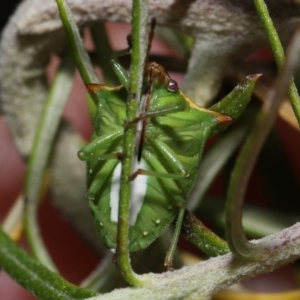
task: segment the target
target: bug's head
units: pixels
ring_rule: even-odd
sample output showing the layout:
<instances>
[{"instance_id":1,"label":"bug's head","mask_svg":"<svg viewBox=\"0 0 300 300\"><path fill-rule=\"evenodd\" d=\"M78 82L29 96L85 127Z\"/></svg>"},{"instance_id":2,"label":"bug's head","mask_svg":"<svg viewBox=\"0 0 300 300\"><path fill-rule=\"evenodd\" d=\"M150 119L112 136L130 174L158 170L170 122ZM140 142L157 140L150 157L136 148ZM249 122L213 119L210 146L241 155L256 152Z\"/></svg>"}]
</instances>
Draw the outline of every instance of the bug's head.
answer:
<instances>
[{"instance_id":1,"label":"bug's head","mask_svg":"<svg viewBox=\"0 0 300 300\"><path fill-rule=\"evenodd\" d=\"M155 62L152 62L147 64L145 72L145 75L150 85L150 86L157 83L165 86L170 92L175 92L179 90L178 85L176 81L172 79L171 79L169 75L164 67Z\"/></svg>"}]
</instances>

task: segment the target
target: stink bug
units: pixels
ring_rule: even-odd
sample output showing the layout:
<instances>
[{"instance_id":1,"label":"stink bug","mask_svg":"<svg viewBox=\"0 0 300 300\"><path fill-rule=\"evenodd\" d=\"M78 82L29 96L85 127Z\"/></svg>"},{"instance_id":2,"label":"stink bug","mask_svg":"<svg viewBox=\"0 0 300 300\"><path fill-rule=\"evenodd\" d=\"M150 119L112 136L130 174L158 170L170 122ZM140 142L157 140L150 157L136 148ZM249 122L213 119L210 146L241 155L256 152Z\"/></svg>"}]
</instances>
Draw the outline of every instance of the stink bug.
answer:
<instances>
[{"instance_id":1,"label":"stink bug","mask_svg":"<svg viewBox=\"0 0 300 300\"><path fill-rule=\"evenodd\" d=\"M170 78L163 66L150 62L145 69L145 84L148 88L140 115L134 120L127 122L127 126L134 122L138 122L138 128L140 135L137 140L136 169L132 175L132 193L130 217L129 244L129 251L134 252L149 246L178 215L193 186L205 142L214 133L219 125L232 122L232 118L219 112L201 108L179 90L176 82ZM78 155L81 160L87 161L87 195L94 217L97 231L107 248L116 249L116 244L121 164L120 159L122 155L122 140L128 91L126 73L122 71L119 75L123 85L116 87L112 87L96 84L87 85L88 90L97 96L98 102L94 125L94 132L90 143L81 150ZM115 69L122 69L118 62L114 61Z\"/></svg>"}]
</instances>

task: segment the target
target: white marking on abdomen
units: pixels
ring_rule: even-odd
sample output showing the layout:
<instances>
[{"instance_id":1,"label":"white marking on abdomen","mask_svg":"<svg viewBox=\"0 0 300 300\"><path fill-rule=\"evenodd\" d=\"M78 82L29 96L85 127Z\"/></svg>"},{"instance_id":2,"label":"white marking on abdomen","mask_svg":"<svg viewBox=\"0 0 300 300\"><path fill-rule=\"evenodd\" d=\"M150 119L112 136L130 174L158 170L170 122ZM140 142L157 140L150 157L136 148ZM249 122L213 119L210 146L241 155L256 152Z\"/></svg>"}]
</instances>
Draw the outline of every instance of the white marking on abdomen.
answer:
<instances>
[{"instance_id":1,"label":"white marking on abdomen","mask_svg":"<svg viewBox=\"0 0 300 300\"><path fill-rule=\"evenodd\" d=\"M131 190L131 195L130 216L130 224L132 227L135 223L138 215L142 207L146 192L147 188L147 182L148 176L143 175L139 175L132 181ZM135 170L139 168L144 169L146 169L146 165L142 159L141 162L136 164L135 169Z\"/></svg>"},{"instance_id":2,"label":"white marking on abdomen","mask_svg":"<svg viewBox=\"0 0 300 300\"><path fill-rule=\"evenodd\" d=\"M111 217L111 221L117 223L118 221L118 217L119 197L120 186L121 166L121 162L119 162L116 167L114 171L112 176L112 180L110 193L110 197Z\"/></svg>"},{"instance_id":3,"label":"white marking on abdomen","mask_svg":"<svg viewBox=\"0 0 300 300\"><path fill-rule=\"evenodd\" d=\"M147 182L148 176L142 175L138 175L131 183L130 215L129 224L132 226L134 226L136 222L138 214L141 210L146 192L147 186ZM118 222L119 197L120 186L121 166L121 161L115 169L112 176L112 181L110 195L111 219L112 222ZM133 171L139 168L146 169L146 166L142 160L138 165L137 163Z\"/></svg>"}]
</instances>

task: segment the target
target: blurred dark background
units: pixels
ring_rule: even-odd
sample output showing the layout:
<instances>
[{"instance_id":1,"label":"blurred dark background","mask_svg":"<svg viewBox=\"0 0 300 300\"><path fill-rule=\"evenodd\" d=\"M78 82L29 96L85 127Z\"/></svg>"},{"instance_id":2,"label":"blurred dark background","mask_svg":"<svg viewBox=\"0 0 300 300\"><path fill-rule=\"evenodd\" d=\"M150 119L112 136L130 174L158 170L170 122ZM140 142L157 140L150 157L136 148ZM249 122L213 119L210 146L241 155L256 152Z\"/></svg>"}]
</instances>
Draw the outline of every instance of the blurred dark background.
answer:
<instances>
[{"instance_id":1,"label":"blurred dark background","mask_svg":"<svg viewBox=\"0 0 300 300\"><path fill-rule=\"evenodd\" d=\"M10 16L16 8L17 6L21 1L19 0L3 0L5 1L0 1L0 31L2 32L3 27L4 27L8 20Z\"/></svg>"}]
</instances>

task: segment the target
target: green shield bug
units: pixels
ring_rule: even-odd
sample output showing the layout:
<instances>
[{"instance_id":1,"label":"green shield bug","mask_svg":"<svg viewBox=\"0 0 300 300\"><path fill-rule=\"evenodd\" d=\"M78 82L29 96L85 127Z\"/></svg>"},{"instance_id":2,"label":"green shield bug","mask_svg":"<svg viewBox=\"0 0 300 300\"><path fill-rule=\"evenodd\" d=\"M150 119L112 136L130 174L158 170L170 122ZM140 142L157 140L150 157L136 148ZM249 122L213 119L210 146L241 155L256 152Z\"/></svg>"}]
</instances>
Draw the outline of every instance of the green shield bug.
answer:
<instances>
[{"instance_id":1,"label":"green shield bug","mask_svg":"<svg viewBox=\"0 0 300 300\"><path fill-rule=\"evenodd\" d=\"M221 113L201 108L192 101L179 90L175 81L171 79L163 67L155 63L149 63L146 68L145 78L150 87L142 112L135 122L139 122L140 137L139 141L136 170L132 176L132 193L130 217L129 251L134 252L149 246L178 215L180 207L184 207L185 201L193 185L196 175L205 142L214 132L213 128L221 123L231 122L232 118ZM91 84L86 86L89 91L97 95L98 103L94 126L94 132L90 143L79 152L79 158L87 162L87 181L88 191L87 196L94 215L97 231L107 248L115 249L117 232L119 180L121 168L120 157L122 153L122 138L124 125L127 94L127 86L109 87L102 85Z\"/></svg>"}]
</instances>

